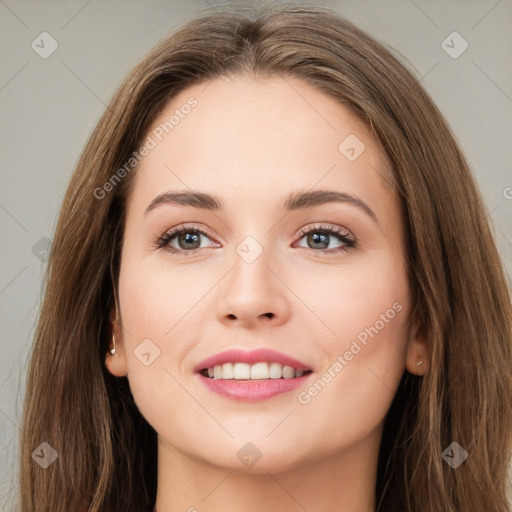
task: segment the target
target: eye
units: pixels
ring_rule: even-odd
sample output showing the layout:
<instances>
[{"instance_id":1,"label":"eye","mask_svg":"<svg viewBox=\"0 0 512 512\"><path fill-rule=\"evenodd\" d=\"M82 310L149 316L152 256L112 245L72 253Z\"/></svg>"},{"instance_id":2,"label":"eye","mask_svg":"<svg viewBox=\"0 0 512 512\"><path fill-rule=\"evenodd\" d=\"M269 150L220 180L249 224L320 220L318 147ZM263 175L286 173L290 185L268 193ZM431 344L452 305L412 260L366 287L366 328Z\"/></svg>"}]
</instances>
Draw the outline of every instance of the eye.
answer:
<instances>
[{"instance_id":1,"label":"eye","mask_svg":"<svg viewBox=\"0 0 512 512\"><path fill-rule=\"evenodd\" d=\"M154 244L156 248L163 248L172 253L178 253L186 255L194 254L202 248L205 248L201 244L201 237L205 237L210 238L210 231L194 226L179 226L181 227L174 228L160 236ZM174 243L178 245L178 248L170 244Z\"/></svg>"},{"instance_id":2,"label":"eye","mask_svg":"<svg viewBox=\"0 0 512 512\"><path fill-rule=\"evenodd\" d=\"M307 248L314 249L328 254L337 253L341 251L347 252L356 247L356 241L350 233L349 231L337 226L321 224L316 224L313 226L306 227L300 230L298 236L306 239ZM343 244L343 245L328 249L330 242L329 238L334 238Z\"/></svg>"},{"instance_id":3,"label":"eye","mask_svg":"<svg viewBox=\"0 0 512 512\"><path fill-rule=\"evenodd\" d=\"M321 224L316 224L301 229L298 234L301 241L304 237L308 246L316 252L331 254L343 251L347 252L356 246L356 241L352 236L349 231L337 226ZM201 242L201 237L210 238L214 238L210 231L193 225L187 225L174 228L165 233L153 243L156 248L162 248L173 254L191 255L206 247L212 247L212 245L203 246ZM343 245L328 249L330 243L330 238L336 239ZM213 247L221 247L220 243L214 243ZM296 247L305 247L299 245Z\"/></svg>"}]
</instances>

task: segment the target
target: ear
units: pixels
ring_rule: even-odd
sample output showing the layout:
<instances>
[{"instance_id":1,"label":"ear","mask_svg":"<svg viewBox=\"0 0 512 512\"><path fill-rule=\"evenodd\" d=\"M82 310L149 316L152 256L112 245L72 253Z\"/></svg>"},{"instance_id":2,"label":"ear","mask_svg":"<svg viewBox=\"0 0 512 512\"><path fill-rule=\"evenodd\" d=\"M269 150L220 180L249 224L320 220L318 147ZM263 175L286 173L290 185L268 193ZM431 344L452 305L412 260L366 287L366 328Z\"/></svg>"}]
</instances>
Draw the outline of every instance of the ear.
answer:
<instances>
[{"instance_id":1,"label":"ear","mask_svg":"<svg viewBox=\"0 0 512 512\"><path fill-rule=\"evenodd\" d=\"M418 315L417 314L410 331L410 338L408 343L406 361L406 369L412 374L422 376L426 374L430 365L430 356L428 346L427 332ZM416 363L422 362L422 364L418 364Z\"/></svg>"},{"instance_id":2,"label":"ear","mask_svg":"<svg viewBox=\"0 0 512 512\"><path fill-rule=\"evenodd\" d=\"M123 331L122 327L117 318L117 313L114 306L109 313L110 327L110 338L109 350L106 355L105 362L105 366L111 374L117 377L122 377L127 375L127 366L124 343ZM115 355L111 354L110 350L114 348L114 336L115 338Z\"/></svg>"}]
</instances>

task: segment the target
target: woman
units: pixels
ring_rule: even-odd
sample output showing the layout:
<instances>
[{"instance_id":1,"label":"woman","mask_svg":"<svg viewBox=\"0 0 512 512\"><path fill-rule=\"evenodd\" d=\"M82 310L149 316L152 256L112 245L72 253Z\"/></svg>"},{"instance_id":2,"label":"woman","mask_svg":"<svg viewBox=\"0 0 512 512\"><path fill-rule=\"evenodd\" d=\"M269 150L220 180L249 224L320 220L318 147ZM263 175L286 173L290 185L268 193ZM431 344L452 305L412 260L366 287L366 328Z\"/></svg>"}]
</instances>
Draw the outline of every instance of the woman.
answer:
<instances>
[{"instance_id":1,"label":"woman","mask_svg":"<svg viewBox=\"0 0 512 512\"><path fill-rule=\"evenodd\" d=\"M505 276L474 178L445 120L416 79L380 43L327 9L288 6L252 13L230 10L199 16L162 41L125 79L95 129L74 172L61 211L50 257L45 293L28 378L21 444L21 502L23 511L78 510L88 511L281 510L507 512L508 466L511 454L511 306Z\"/></svg>"}]
</instances>

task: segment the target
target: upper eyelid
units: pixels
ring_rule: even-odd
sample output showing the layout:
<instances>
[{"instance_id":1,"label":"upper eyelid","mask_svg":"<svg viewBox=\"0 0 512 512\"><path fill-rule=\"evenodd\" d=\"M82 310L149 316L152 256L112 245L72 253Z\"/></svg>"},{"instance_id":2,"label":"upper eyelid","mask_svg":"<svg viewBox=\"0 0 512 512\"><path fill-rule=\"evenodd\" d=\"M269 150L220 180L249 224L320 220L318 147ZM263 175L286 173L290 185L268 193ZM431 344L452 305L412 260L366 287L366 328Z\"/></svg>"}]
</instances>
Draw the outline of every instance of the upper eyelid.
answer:
<instances>
[{"instance_id":1,"label":"upper eyelid","mask_svg":"<svg viewBox=\"0 0 512 512\"><path fill-rule=\"evenodd\" d=\"M306 234L312 231L320 231L325 230L337 235L341 236L341 235L355 238L351 231L345 227L325 222L318 222L311 225L307 225L302 228L297 232L297 236L301 236Z\"/></svg>"},{"instance_id":2,"label":"upper eyelid","mask_svg":"<svg viewBox=\"0 0 512 512\"><path fill-rule=\"evenodd\" d=\"M209 235L214 231L210 228L205 227L199 224L191 223L184 223L184 225L180 225L170 228L163 233L166 234L170 234L184 230L195 231L203 232Z\"/></svg>"}]
</instances>

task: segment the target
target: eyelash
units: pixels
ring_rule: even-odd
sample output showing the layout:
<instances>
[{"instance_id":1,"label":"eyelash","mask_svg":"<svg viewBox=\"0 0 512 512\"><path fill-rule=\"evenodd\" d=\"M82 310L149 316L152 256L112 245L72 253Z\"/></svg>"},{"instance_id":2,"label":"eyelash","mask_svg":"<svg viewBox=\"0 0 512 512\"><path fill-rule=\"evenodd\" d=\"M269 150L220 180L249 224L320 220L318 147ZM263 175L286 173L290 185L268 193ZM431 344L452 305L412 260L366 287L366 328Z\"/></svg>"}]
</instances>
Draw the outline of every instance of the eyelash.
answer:
<instances>
[{"instance_id":1,"label":"eyelash","mask_svg":"<svg viewBox=\"0 0 512 512\"><path fill-rule=\"evenodd\" d=\"M320 233L333 236L346 245L333 249L322 249L318 250L301 247L303 249L308 249L312 251L327 254L337 253L341 251L348 252L356 247L356 239L349 237L349 232L340 227L331 225L321 224L316 224L313 226L309 226L301 229L298 233L299 241L306 235L310 233ZM198 248L191 250L179 250L168 245L176 236L185 233L191 232L201 234L211 239L212 233L197 226L188 225L172 229L165 233L154 242L155 249L163 249L173 254L180 254L189 256L195 254L203 248Z\"/></svg>"}]
</instances>

